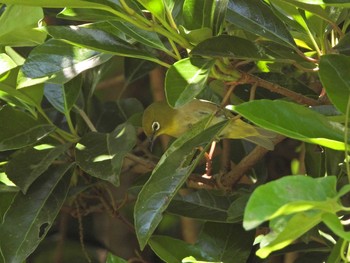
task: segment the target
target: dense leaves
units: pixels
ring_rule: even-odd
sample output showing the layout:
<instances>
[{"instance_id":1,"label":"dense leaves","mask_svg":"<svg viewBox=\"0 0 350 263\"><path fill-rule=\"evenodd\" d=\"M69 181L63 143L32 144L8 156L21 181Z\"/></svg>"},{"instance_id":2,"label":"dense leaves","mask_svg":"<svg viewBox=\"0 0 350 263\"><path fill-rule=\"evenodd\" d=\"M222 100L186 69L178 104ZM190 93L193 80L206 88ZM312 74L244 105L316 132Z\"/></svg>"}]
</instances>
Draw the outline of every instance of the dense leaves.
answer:
<instances>
[{"instance_id":1,"label":"dense leaves","mask_svg":"<svg viewBox=\"0 0 350 263\"><path fill-rule=\"evenodd\" d=\"M270 259L272 253L298 252L297 262L312 258L315 262L348 262L350 236L345 227L350 208L348 197L350 177L349 158L350 67L349 52L349 2L339 0L119 0L2 0L0 8L0 262L49 262L54 261L125 262L133 261L154 262L156 257L165 262L260 262L257 257ZM142 114L149 104L165 99L172 108L161 108L142 121ZM181 108L195 99L202 99L212 102L205 104L218 111L191 109L181 112ZM221 131L248 135L245 140L220 140ZM248 142L260 140L271 146L269 150ZM141 126L148 126L150 138L144 136ZM159 134L178 134L179 138L171 139ZM242 123L239 127L224 123ZM116 230L111 224L122 223ZM106 258L101 259L103 249Z\"/></svg>"}]
</instances>

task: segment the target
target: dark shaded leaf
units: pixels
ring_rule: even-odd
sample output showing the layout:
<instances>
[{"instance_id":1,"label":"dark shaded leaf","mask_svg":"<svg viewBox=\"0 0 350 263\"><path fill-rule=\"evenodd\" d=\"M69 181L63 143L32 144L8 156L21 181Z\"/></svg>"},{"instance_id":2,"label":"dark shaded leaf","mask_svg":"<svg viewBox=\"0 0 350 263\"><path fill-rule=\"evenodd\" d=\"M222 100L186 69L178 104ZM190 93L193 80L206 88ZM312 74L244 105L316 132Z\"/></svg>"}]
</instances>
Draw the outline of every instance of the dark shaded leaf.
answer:
<instances>
[{"instance_id":1,"label":"dark shaded leaf","mask_svg":"<svg viewBox=\"0 0 350 263\"><path fill-rule=\"evenodd\" d=\"M56 159L67 150L70 145L69 144L61 145L40 144L19 151L15 153L13 157L6 166L6 170L5 171L9 179L19 187L24 194L26 193L29 187L41 174L45 172L55 159Z\"/></svg>"},{"instance_id":2,"label":"dark shaded leaf","mask_svg":"<svg viewBox=\"0 0 350 263\"><path fill-rule=\"evenodd\" d=\"M0 227L0 251L5 262L23 262L35 249L44 238L49 229L52 225L65 199L68 192L71 176L70 169L73 164L64 164L66 165L51 166L29 190L25 196L19 192L15 197L10 207L6 213L5 218Z\"/></svg>"},{"instance_id":3,"label":"dark shaded leaf","mask_svg":"<svg viewBox=\"0 0 350 263\"><path fill-rule=\"evenodd\" d=\"M108 134L93 132L86 134L76 146L76 160L78 165L86 172L92 176L108 181L117 186L119 185L119 179L125 155L133 148L136 142L136 133L133 127L129 124L124 124L118 126L113 132Z\"/></svg>"},{"instance_id":4,"label":"dark shaded leaf","mask_svg":"<svg viewBox=\"0 0 350 263\"><path fill-rule=\"evenodd\" d=\"M33 144L39 140L43 138L52 132L55 128L54 126L47 124L39 122L41 121L36 120L24 112L15 109L9 106L5 106L0 109L0 116L2 128L0 130L0 151L16 149L24 147Z\"/></svg>"}]
</instances>

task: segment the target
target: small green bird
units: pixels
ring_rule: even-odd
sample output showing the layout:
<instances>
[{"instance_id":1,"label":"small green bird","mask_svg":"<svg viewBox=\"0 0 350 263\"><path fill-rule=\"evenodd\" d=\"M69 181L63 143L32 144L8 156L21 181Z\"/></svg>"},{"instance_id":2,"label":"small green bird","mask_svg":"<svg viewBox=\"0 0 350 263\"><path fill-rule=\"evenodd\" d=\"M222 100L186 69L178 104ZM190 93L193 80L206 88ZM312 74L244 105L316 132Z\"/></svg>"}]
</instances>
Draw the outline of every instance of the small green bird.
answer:
<instances>
[{"instance_id":1,"label":"small green bird","mask_svg":"<svg viewBox=\"0 0 350 263\"><path fill-rule=\"evenodd\" d=\"M227 110L221 108L215 104L208 101L198 100L194 100L176 109L172 108L165 102L155 102L145 109L143 116L142 125L146 136L153 140L160 135L165 134L174 137L178 137L187 131L196 123L202 119L210 115L212 116L210 124L207 126L211 126L224 120L228 120L229 122L220 134L220 138L243 139L252 142L269 150L273 150L274 145L271 139L275 137L275 133L260 128L247 123L238 118L234 118L233 114Z\"/></svg>"}]
</instances>

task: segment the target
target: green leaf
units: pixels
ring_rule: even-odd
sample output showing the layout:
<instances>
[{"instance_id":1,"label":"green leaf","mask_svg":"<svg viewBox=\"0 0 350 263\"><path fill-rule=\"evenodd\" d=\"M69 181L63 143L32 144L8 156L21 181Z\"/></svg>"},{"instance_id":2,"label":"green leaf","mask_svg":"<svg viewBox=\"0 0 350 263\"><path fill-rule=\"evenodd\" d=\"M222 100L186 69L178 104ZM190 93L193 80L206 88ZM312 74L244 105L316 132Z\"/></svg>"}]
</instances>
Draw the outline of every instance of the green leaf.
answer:
<instances>
[{"instance_id":1,"label":"green leaf","mask_svg":"<svg viewBox=\"0 0 350 263\"><path fill-rule=\"evenodd\" d=\"M296 46L293 38L286 27L283 22L278 19L267 5L261 1L249 0L230 0L228 6L226 18L232 24L254 34L258 35L273 41L284 45L290 47L295 48Z\"/></svg>"},{"instance_id":2,"label":"green leaf","mask_svg":"<svg viewBox=\"0 0 350 263\"><path fill-rule=\"evenodd\" d=\"M33 7L18 5L7 5L5 9L0 18L0 40L1 46L32 46L40 44L44 42L46 37L46 33L37 29L39 21L43 19L44 16L42 8L38 7Z\"/></svg>"},{"instance_id":3,"label":"green leaf","mask_svg":"<svg viewBox=\"0 0 350 263\"><path fill-rule=\"evenodd\" d=\"M242 228L241 224L230 224L210 223L206 223L200 234L198 242L197 241L196 246L201 252L203 257L207 260L217 261L222 262L231 262L234 258L234 262L247 262L254 240L255 233L253 231L247 232Z\"/></svg>"},{"instance_id":4,"label":"green leaf","mask_svg":"<svg viewBox=\"0 0 350 263\"><path fill-rule=\"evenodd\" d=\"M214 15L217 1L209 0L185 0L183 6L183 11L184 27L188 30L192 30L196 29L207 28L211 29L211 34L213 33L212 29L213 25Z\"/></svg>"},{"instance_id":5,"label":"green leaf","mask_svg":"<svg viewBox=\"0 0 350 263\"><path fill-rule=\"evenodd\" d=\"M127 263L128 261L116 256L109 252L107 256L106 263Z\"/></svg>"},{"instance_id":6,"label":"green leaf","mask_svg":"<svg viewBox=\"0 0 350 263\"><path fill-rule=\"evenodd\" d=\"M18 66L17 65L6 53L0 53L0 75Z\"/></svg>"},{"instance_id":7,"label":"green leaf","mask_svg":"<svg viewBox=\"0 0 350 263\"><path fill-rule=\"evenodd\" d=\"M133 127L129 124L124 124L118 126L113 132L108 134L93 132L86 134L76 146L75 150L76 152L76 159L77 163L81 168L83 170L92 176L108 181L117 186L119 185L119 178L125 155L133 148L136 142L136 133Z\"/></svg>"},{"instance_id":8,"label":"green leaf","mask_svg":"<svg viewBox=\"0 0 350 263\"><path fill-rule=\"evenodd\" d=\"M235 36L223 35L218 36L210 38L200 43L195 47L191 50L191 55L201 56L215 58L229 58L251 60L273 60L273 58L267 55L263 48L252 42L246 39Z\"/></svg>"},{"instance_id":9,"label":"green leaf","mask_svg":"<svg viewBox=\"0 0 350 263\"><path fill-rule=\"evenodd\" d=\"M82 82L82 78L79 76L62 85L63 84L45 83L44 92L45 96L50 103L59 111L64 114L68 114L74 105L80 93Z\"/></svg>"},{"instance_id":10,"label":"green leaf","mask_svg":"<svg viewBox=\"0 0 350 263\"><path fill-rule=\"evenodd\" d=\"M331 54L322 56L319 67L319 74L320 78L329 98L338 110L345 114L347 111L347 107L350 102L350 77L346 70L350 65L350 59L348 56Z\"/></svg>"},{"instance_id":11,"label":"green leaf","mask_svg":"<svg viewBox=\"0 0 350 263\"><path fill-rule=\"evenodd\" d=\"M149 241L150 248L157 254L157 256L165 262L181 262L182 259L188 256L194 256L197 258L202 258L201 255L200 250L194 245L189 244L181 240L180 240L166 236L152 236Z\"/></svg>"},{"instance_id":12,"label":"green leaf","mask_svg":"<svg viewBox=\"0 0 350 263\"><path fill-rule=\"evenodd\" d=\"M89 8L64 8L61 12L57 14L57 17L62 19L78 21L90 21L92 22L106 20L118 20L119 18L114 14L108 11Z\"/></svg>"},{"instance_id":13,"label":"green leaf","mask_svg":"<svg viewBox=\"0 0 350 263\"><path fill-rule=\"evenodd\" d=\"M163 0L159 1L160 0L137 0L137 2L141 3L146 9L147 10L158 19L161 21L165 21L165 8Z\"/></svg>"},{"instance_id":14,"label":"green leaf","mask_svg":"<svg viewBox=\"0 0 350 263\"><path fill-rule=\"evenodd\" d=\"M340 39L338 44L336 46L332 47L339 52L341 54L346 55L350 55L350 33L347 33Z\"/></svg>"},{"instance_id":15,"label":"green leaf","mask_svg":"<svg viewBox=\"0 0 350 263\"><path fill-rule=\"evenodd\" d=\"M45 172L55 159L56 159L67 150L70 145L69 144L63 145L44 144L40 144L16 152L6 166L6 170L5 171L9 179L19 187L24 194L26 193L30 185L44 172Z\"/></svg>"},{"instance_id":16,"label":"green leaf","mask_svg":"<svg viewBox=\"0 0 350 263\"><path fill-rule=\"evenodd\" d=\"M18 188L16 187L0 184L0 201L1 199L0 206L0 223L4 222L3 221L4 216L11 204L13 199L17 193L18 192Z\"/></svg>"},{"instance_id":17,"label":"green leaf","mask_svg":"<svg viewBox=\"0 0 350 263\"><path fill-rule=\"evenodd\" d=\"M143 60L131 58L125 58L124 61L124 73L126 80L126 82L130 84L139 79L147 75L148 75L149 72L155 68L156 64L146 60Z\"/></svg>"},{"instance_id":18,"label":"green leaf","mask_svg":"<svg viewBox=\"0 0 350 263\"><path fill-rule=\"evenodd\" d=\"M92 68L105 62L113 56L109 54L103 54L90 49L76 47L59 40L52 39L33 49L26 60L21 70L18 86L20 88L48 81L58 84L64 84L82 72L90 68Z\"/></svg>"},{"instance_id":19,"label":"green leaf","mask_svg":"<svg viewBox=\"0 0 350 263\"><path fill-rule=\"evenodd\" d=\"M336 187L336 176L330 176L316 179L305 176L287 176L277 180L260 186L254 191L249 200L245 210L243 225L245 229L250 230L258 226L262 223L282 215L286 215L299 212L322 207L332 212L338 208L333 199L337 196Z\"/></svg>"},{"instance_id":20,"label":"green leaf","mask_svg":"<svg viewBox=\"0 0 350 263\"><path fill-rule=\"evenodd\" d=\"M132 24L127 22L113 21L108 21L111 25L127 35L140 43L149 47L165 51L168 51L168 48L166 48L160 39L158 35L154 32L147 31L140 28Z\"/></svg>"},{"instance_id":21,"label":"green leaf","mask_svg":"<svg viewBox=\"0 0 350 263\"><path fill-rule=\"evenodd\" d=\"M176 195L168 207L167 212L168 212L191 218L195 218L199 220L211 221L216 222L227 222L228 216L227 210L228 210L233 199L225 196L219 196L205 190L201 190L184 195Z\"/></svg>"},{"instance_id":22,"label":"green leaf","mask_svg":"<svg viewBox=\"0 0 350 263\"><path fill-rule=\"evenodd\" d=\"M185 58L173 64L169 69L166 74L165 83L165 89L167 100L169 104L174 107L179 107L193 100L204 88L210 72L210 70L214 63L214 61L209 59L201 58Z\"/></svg>"},{"instance_id":23,"label":"green leaf","mask_svg":"<svg viewBox=\"0 0 350 263\"><path fill-rule=\"evenodd\" d=\"M154 231L162 219L162 215L177 192L186 180L196 166L213 139L217 136L221 130L223 123L212 126L208 129L204 131L205 125L208 121L207 117L200 122L193 126L193 128L175 141L164 154L154 170L151 176L142 189L137 199L134 210L135 229L140 246L143 249ZM204 144L204 150L193 159L196 147Z\"/></svg>"},{"instance_id":24,"label":"green leaf","mask_svg":"<svg viewBox=\"0 0 350 263\"><path fill-rule=\"evenodd\" d=\"M269 100L258 100L240 104L242 105L229 107L238 113L259 126L276 132L292 138L310 143L317 144L337 150L345 150L344 137L344 127L338 123L333 122L329 120L324 116L310 109L294 103L280 100L271 101Z\"/></svg>"},{"instance_id":25,"label":"green leaf","mask_svg":"<svg viewBox=\"0 0 350 263\"><path fill-rule=\"evenodd\" d=\"M271 232L262 238L260 245L260 249L255 254L262 258L266 258L270 253L283 248L290 244L311 229L321 222L322 212L305 213L304 212L293 215L291 218L282 217L276 222L270 223Z\"/></svg>"},{"instance_id":26,"label":"green leaf","mask_svg":"<svg viewBox=\"0 0 350 263\"><path fill-rule=\"evenodd\" d=\"M25 196L20 192L16 195L10 207L7 211L4 220L0 226L0 249L4 262L23 262L35 249L44 238L54 221L66 198L69 188L71 174L70 169L73 164L63 164L65 165L52 166L39 178L37 182L31 186Z\"/></svg>"},{"instance_id":27,"label":"green leaf","mask_svg":"<svg viewBox=\"0 0 350 263\"><path fill-rule=\"evenodd\" d=\"M3 151L16 149L31 145L43 138L52 132L55 128L54 126L47 124L39 122L41 121L36 120L24 112L15 109L9 106L5 106L0 109L0 116L2 127L0 130L0 151Z\"/></svg>"},{"instance_id":28,"label":"green leaf","mask_svg":"<svg viewBox=\"0 0 350 263\"><path fill-rule=\"evenodd\" d=\"M63 40L78 46L92 49L110 54L144 59L155 62L159 62L159 60L152 54L148 51L141 49L122 39L118 34L114 26L113 26L108 22L99 22L81 26L53 26L47 27L47 31L53 38Z\"/></svg>"}]
</instances>

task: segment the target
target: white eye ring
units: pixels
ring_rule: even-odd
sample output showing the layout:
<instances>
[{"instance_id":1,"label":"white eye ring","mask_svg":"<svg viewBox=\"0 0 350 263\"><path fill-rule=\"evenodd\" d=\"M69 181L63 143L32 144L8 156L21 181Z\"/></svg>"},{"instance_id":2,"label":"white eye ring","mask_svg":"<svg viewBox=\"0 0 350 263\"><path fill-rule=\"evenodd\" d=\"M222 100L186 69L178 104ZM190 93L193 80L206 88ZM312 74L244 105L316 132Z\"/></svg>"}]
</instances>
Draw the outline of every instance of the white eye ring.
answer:
<instances>
[{"instance_id":1,"label":"white eye ring","mask_svg":"<svg viewBox=\"0 0 350 263\"><path fill-rule=\"evenodd\" d=\"M154 132L159 130L160 129L160 125L159 122L153 122L152 125L152 131Z\"/></svg>"}]
</instances>

